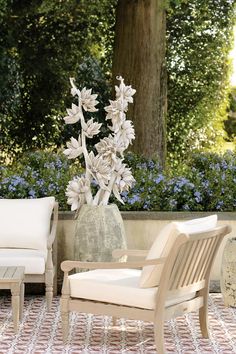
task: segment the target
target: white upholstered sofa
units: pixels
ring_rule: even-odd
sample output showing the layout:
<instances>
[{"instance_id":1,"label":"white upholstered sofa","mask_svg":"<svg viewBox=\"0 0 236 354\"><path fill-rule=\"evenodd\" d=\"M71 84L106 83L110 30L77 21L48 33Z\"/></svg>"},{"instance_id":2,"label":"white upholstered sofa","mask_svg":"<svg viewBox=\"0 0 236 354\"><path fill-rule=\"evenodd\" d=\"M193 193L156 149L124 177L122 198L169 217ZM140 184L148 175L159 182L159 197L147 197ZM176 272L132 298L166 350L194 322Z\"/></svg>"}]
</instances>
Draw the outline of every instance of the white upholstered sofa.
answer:
<instances>
[{"instance_id":1,"label":"white upholstered sofa","mask_svg":"<svg viewBox=\"0 0 236 354\"><path fill-rule=\"evenodd\" d=\"M0 199L0 266L25 266L25 283L45 283L46 289L47 308L50 309L53 295L53 280L56 273L56 257L53 258L53 250L56 232L58 217L58 204L53 196L35 199ZM56 291L54 283L54 292Z\"/></svg>"}]
</instances>

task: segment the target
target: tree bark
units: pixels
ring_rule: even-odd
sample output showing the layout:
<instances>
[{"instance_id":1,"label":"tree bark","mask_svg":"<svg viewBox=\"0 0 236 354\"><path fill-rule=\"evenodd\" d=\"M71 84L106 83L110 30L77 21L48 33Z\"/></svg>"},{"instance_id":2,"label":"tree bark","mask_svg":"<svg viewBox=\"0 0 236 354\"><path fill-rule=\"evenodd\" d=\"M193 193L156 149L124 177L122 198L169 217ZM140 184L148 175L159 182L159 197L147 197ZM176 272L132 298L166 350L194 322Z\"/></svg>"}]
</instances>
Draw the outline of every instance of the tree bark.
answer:
<instances>
[{"instance_id":1,"label":"tree bark","mask_svg":"<svg viewBox=\"0 0 236 354\"><path fill-rule=\"evenodd\" d=\"M164 164L166 153L166 120L167 100L165 56L166 28L166 17L164 5L162 0L119 0L117 6L114 50L113 67L113 81L115 82L116 76L121 75L124 79L126 84L131 84L137 91L134 97L134 104L129 106L128 117L133 120L136 136L132 148L135 153L148 157L158 157L163 165Z\"/></svg>"}]
</instances>

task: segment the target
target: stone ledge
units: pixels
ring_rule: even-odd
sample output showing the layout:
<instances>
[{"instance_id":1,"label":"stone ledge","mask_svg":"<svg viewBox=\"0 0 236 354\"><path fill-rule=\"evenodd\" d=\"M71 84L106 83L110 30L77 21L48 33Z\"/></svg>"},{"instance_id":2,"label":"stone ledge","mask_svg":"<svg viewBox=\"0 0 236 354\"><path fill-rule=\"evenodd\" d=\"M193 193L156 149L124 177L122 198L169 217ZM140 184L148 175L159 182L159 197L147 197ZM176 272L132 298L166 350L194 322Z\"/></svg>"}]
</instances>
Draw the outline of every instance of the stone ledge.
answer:
<instances>
[{"instance_id":1,"label":"stone ledge","mask_svg":"<svg viewBox=\"0 0 236 354\"><path fill-rule=\"evenodd\" d=\"M199 217L207 216L215 214L219 215L218 216L218 220L236 220L236 212L188 212L182 211L184 212L164 211L160 212L150 211L125 211L121 213L123 220L170 220L189 219ZM75 216L75 212L65 211L59 211L59 220L73 220Z\"/></svg>"}]
</instances>

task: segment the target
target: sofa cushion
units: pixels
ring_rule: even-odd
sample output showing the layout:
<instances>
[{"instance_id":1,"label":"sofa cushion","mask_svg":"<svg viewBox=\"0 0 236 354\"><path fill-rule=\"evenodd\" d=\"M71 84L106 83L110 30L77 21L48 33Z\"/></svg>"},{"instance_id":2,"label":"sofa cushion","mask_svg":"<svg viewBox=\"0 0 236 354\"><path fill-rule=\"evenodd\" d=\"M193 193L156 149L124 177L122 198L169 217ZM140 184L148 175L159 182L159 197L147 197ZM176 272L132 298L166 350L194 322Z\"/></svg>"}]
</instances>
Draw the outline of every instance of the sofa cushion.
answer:
<instances>
[{"instance_id":1,"label":"sofa cushion","mask_svg":"<svg viewBox=\"0 0 236 354\"><path fill-rule=\"evenodd\" d=\"M0 199L0 248L26 248L40 250L46 250L47 246L47 240L50 230L50 222L53 206L55 201L55 197L45 197L47 198L31 199Z\"/></svg>"},{"instance_id":2,"label":"sofa cushion","mask_svg":"<svg viewBox=\"0 0 236 354\"><path fill-rule=\"evenodd\" d=\"M1 248L0 251L0 266L24 266L25 268L25 274L44 274L45 270L45 265L47 257L47 251L42 251L27 249L5 249Z\"/></svg>"},{"instance_id":3,"label":"sofa cushion","mask_svg":"<svg viewBox=\"0 0 236 354\"><path fill-rule=\"evenodd\" d=\"M190 220L181 222L171 222L164 226L163 228L157 236L146 258L148 260L158 258L167 257L174 242L178 234L183 232L189 234L207 231L216 227L217 221L217 215L211 215L211 216L200 218ZM140 287L144 288L149 287L158 286L159 284L161 274L163 265L158 265L154 266L147 266L143 267L142 273L140 279Z\"/></svg>"},{"instance_id":4,"label":"sofa cushion","mask_svg":"<svg viewBox=\"0 0 236 354\"><path fill-rule=\"evenodd\" d=\"M155 309L156 297L158 288L156 287L145 289L139 288L139 282L141 271L134 269L99 269L86 272L78 273L69 276L70 288L70 297L79 298L103 302L109 302L115 304L130 306L148 309ZM195 293L194 293L176 298L167 298L166 307L194 297Z\"/></svg>"}]
</instances>

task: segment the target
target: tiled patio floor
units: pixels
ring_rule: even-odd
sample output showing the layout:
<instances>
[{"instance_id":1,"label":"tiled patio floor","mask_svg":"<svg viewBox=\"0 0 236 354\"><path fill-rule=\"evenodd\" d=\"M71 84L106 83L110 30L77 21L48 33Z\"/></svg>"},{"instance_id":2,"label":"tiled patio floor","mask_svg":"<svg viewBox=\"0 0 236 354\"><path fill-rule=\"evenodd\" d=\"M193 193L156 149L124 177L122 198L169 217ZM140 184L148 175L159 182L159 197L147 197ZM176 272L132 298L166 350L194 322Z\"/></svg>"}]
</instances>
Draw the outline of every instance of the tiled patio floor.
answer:
<instances>
[{"instance_id":1,"label":"tiled patio floor","mask_svg":"<svg viewBox=\"0 0 236 354\"><path fill-rule=\"evenodd\" d=\"M43 296L25 296L24 316L17 335L14 334L11 316L11 309L10 296L0 297L0 354L39 354L68 353L75 354L80 353L84 354L89 353L93 354L98 353L110 354L131 353L154 354L153 324L140 321L118 320L119 326L112 327L110 317L95 316L73 313L71 317L71 324L68 344L63 346L59 308L59 297L54 298L52 310L47 313L45 301ZM201 338L197 314L193 313L167 322L165 328L165 337L167 353L199 354L216 353L229 354L236 353L236 308L225 308L220 294L211 294L209 308L209 322L212 336L209 340Z\"/></svg>"}]
</instances>

